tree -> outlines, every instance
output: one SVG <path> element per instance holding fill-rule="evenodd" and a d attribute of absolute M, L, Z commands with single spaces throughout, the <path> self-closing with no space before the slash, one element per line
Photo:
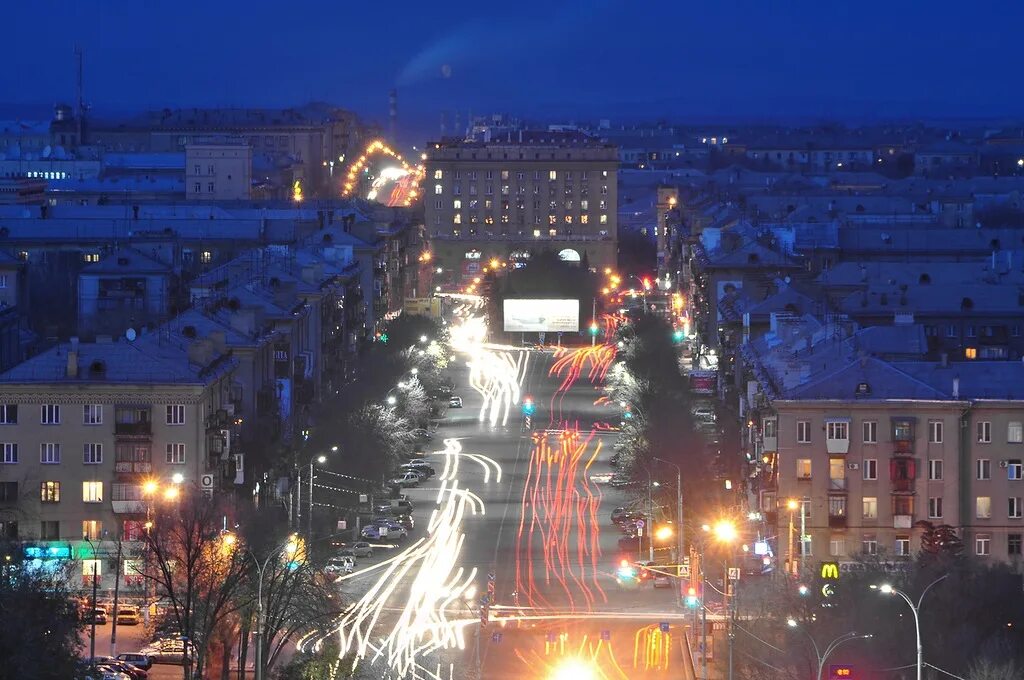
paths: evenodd
<path fill-rule="evenodd" d="M 986 659 L 982 659 L 973 663 L 967 676 L 968 680 L 1019 680 L 1024 674 L 1024 669 L 1015 662 L 1011 661 L 1002 663 L 995 663 Z"/>
<path fill-rule="evenodd" d="M 921 552 L 920 559 L 927 560 L 958 558 L 963 555 L 963 543 L 952 526 L 945 524 L 935 525 L 929 521 L 917 521 L 916 526 L 922 529 L 921 540 Z"/>
<path fill-rule="evenodd" d="M 79 637 L 84 629 L 80 619 L 79 608 L 67 590 L 67 573 L 63 570 L 52 571 L 31 570 L 14 556 L 20 554 L 21 545 L 1 545 L 0 550 L 0 605 L 0 655 L 3 665 L 0 677 L 19 678 L 38 678 L 42 680 L 63 680 L 76 677 Z"/>
<path fill-rule="evenodd" d="M 148 557 L 141 575 L 154 583 L 157 594 L 171 603 L 170 614 L 179 632 L 194 644 L 194 658 L 186 658 L 185 677 L 202 677 L 207 655 L 207 646 L 214 631 L 223 618 L 238 609 L 239 603 L 236 597 L 247 569 L 245 553 L 237 549 L 234 535 L 222 532 L 229 509 L 221 497 L 208 498 L 197 490 L 182 488 L 178 498 L 157 507 L 152 526 L 144 535 Z"/>

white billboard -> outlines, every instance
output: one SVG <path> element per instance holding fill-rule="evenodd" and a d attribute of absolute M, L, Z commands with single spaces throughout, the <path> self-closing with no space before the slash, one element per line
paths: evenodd
<path fill-rule="evenodd" d="M 504 331 L 509 332 L 578 332 L 580 327 L 579 322 L 579 301 L 575 299 L 504 299 Z"/>

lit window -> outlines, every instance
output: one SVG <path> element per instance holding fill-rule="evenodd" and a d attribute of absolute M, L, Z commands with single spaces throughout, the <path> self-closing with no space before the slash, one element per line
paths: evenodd
<path fill-rule="evenodd" d="M 82 256 L 85 263 L 94 263 L 99 261 L 100 257 L 99 253 L 87 253 Z"/>
<path fill-rule="evenodd" d="M 185 464 L 185 443 L 166 443 L 166 463 L 171 464 Z"/>
<path fill-rule="evenodd" d="M 976 499 L 976 517 L 980 519 L 987 519 L 991 518 L 991 497 L 987 496 L 978 496 Z"/>
<path fill-rule="evenodd" d="M 550 237 L 555 237 L 557 234 L 557 230 L 555 229 L 549 229 L 549 233 L 548 231 Z"/>
<path fill-rule="evenodd" d="M 588 224 L 589 220 L 589 216 L 586 214 L 584 214 L 580 216 L 580 223 L 583 224 Z"/>
<path fill-rule="evenodd" d="M 462 222 L 462 217 L 461 213 L 456 213 L 453 218 L 454 225 L 455 224 L 461 224 Z"/>
<path fill-rule="evenodd" d="M 608 219 L 606 214 L 602 214 L 599 219 L 599 223 L 602 224 L 607 224 Z"/>
<path fill-rule="evenodd" d="M 1008 443 L 1020 443 L 1024 442 L 1024 426 L 1021 421 L 1012 421 L 1008 423 L 1007 438 Z"/>
<path fill-rule="evenodd" d="M 572 224 L 573 220 L 573 216 L 571 215 L 565 215 L 564 217 L 564 221 L 568 224 Z"/>
<path fill-rule="evenodd" d="M 877 497 L 862 497 L 862 513 L 863 519 L 877 519 Z"/>
<path fill-rule="evenodd" d="M 443 178 L 443 171 L 439 169 L 438 169 L 434 171 L 434 175 L 433 175 L 435 180 L 439 180 Z"/>
<path fill-rule="evenodd" d="M 85 481 L 82 486 L 83 492 L 83 502 L 92 503 L 102 503 L 103 499 L 103 482 L 99 481 Z"/>
<path fill-rule="evenodd" d="M 60 481 L 43 481 L 41 484 L 41 495 L 40 500 L 44 503 L 56 503 L 60 501 Z"/>
<path fill-rule="evenodd" d="M 798 479 L 811 479 L 812 460 L 808 458 L 796 459 L 796 474 Z"/>
<path fill-rule="evenodd" d="M 500 175 L 501 180 L 508 180 L 509 178 L 509 171 L 507 170 L 501 170 Z"/>
<path fill-rule="evenodd" d="M 456 210 L 460 210 L 462 207 L 462 203 L 461 199 L 457 199 L 453 200 L 453 209 Z"/>
<path fill-rule="evenodd" d="M 443 188 L 441 184 L 436 184 L 434 188 L 434 191 L 435 195 L 441 195 L 443 192 Z"/>
<path fill-rule="evenodd" d="M 211 251 L 202 251 L 200 257 L 202 263 L 207 264 L 211 262 L 212 256 Z"/>
<path fill-rule="evenodd" d="M 553 181 L 557 179 L 557 171 L 553 170 L 549 170 L 549 181 Z"/>
<path fill-rule="evenodd" d="M 539 238 L 541 234 L 541 232 L 539 229 L 535 229 L 534 231 L 533 229 L 533 235 L 535 238 Z"/>
<path fill-rule="evenodd" d="M 977 358 L 977 349 L 972 347 L 967 347 L 965 350 L 965 357 L 972 360 Z"/>

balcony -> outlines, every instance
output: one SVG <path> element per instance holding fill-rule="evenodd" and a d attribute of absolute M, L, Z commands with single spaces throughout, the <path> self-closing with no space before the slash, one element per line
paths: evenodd
<path fill-rule="evenodd" d="M 829 491 L 832 492 L 838 491 L 845 492 L 847 489 L 847 481 L 845 477 L 843 478 L 830 478 L 829 485 Z"/>
<path fill-rule="evenodd" d="M 850 442 L 849 438 L 843 438 L 839 439 L 835 438 L 826 438 L 826 449 L 828 454 L 847 454 L 849 450 L 849 446 Z"/>
<path fill-rule="evenodd" d="M 897 479 L 892 481 L 892 493 L 914 493 L 914 479 Z"/>
<path fill-rule="evenodd" d="M 893 525 L 894 529 L 909 529 L 912 527 L 913 519 L 913 515 L 903 514 L 895 514 L 893 517 Z"/>
<path fill-rule="evenodd" d="M 135 439 L 150 439 L 152 436 L 152 429 L 150 421 L 140 421 L 138 422 L 121 422 L 115 423 L 115 428 L 114 433 L 116 437 Z"/>
<path fill-rule="evenodd" d="M 148 474 L 152 473 L 152 465 L 150 462 L 128 461 L 117 461 L 115 464 L 115 472 L 121 474 Z"/>
<path fill-rule="evenodd" d="M 847 518 L 845 514 L 837 515 L 829 514 L 829 528 L 846 528 L 847 524 Z"/>
<path fill-rule="evenodd" d="M 112 509 L 115 514 L 146 514 L 146 505 L 145 501 L 139 500 L 111 500 Z"/>
<path fill-rule="evenodd" d="M 913 442 L 912 440 L 897 440 L 893 442 L 893 450 L 896 455 L 912 455 L 914 451 Z"/>

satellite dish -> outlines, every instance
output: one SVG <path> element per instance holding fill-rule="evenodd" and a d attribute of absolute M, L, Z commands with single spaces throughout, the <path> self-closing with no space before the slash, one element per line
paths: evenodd
<path fill-rule="evenodd" d="M 134 328 L 128 328 L 125 333 L 125 336 L 128 342 L 132 342 L 137 338 L 137 334 Z"/>

